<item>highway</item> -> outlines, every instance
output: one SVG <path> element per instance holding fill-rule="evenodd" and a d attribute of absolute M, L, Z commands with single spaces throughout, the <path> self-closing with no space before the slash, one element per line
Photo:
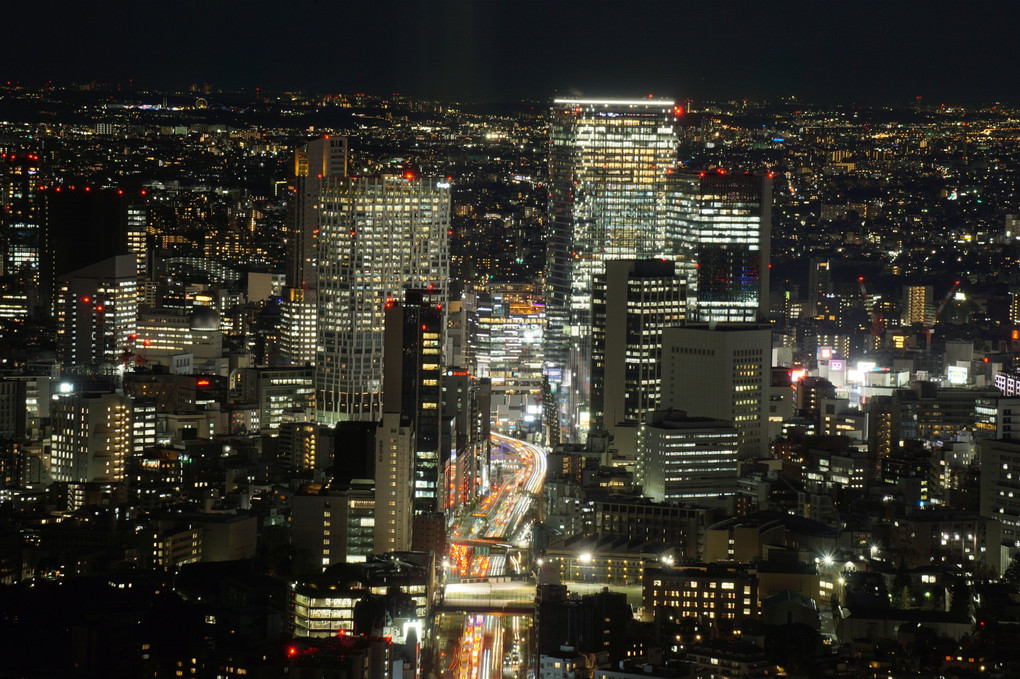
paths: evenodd
<path fill-rule="evenodd" d="M 541 447 L 495 433 L 491 437 L 493 470 L 490 471 L 490 478 L 500 479 L 487 496 L 483 497 L 472 511 L 464 511 L 451 525 L 449 535 L 450 550 L 449 559 L 452 573 L 463 578 L 475 578 L 505 575 L 509 564 L 512 573 L 521 572 L 521 564 L 506 556 L 509 548 L 527 548 L 530 544 L 533 521 L 531 514 L 532 500 L 541 490 L 547 468 L 546 454 Z"/>
<path fill-rule="evenodd" d="M 457 631 L 439 642 L 438 676 L 460 679 L 499 679 L 523 676 L 528 654 L 527 630 L 530 625 L 530 608 L 521 615 L 520 601 L 534 601 L 534 584 L 529 581 L 487 581 L 498 576 L 528 573 L 531 565 L 519 561 L 521 552 L 529 553 L 533 522 L 532 503 L 541 491 L 547 468 L 546 454 L 541 447 L 497 434 L 491 434 L 492 450 L 490 476 L 494 481 L 489 493 L 474 506 L 461 511 L 451 524 L 448 535 L 449 550 L 447 576 L 470 581 L 444 584 L 445 608 L 454 612 L 440 614 L 439 630 L 455 624 Z M 488 612 L 455 613 L 480 608 Z"/>

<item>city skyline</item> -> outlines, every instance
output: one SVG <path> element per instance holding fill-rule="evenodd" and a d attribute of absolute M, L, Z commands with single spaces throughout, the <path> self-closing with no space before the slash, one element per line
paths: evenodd
<path fill-rule="evenodd" d="M 532 106 L 451 105 L 396 95 L 274 93 L 230 95 L 200 83 L 186 93 L 101 86 L 32 89 L 0 86 L 0 502 L 0 631 L 11 647 L 4 666 L 19 676 L 356 676 L 365 679 L 722 679 L 726 676 L 1005 677 L 1020 674 L 1020 435 L 1020 156 L 1020 107 L 959 108 L 914 101 L 899 110 L 701 101 L 616 93 L 611 99 L 552 96 Z M 620 23 L 649 18 L 637 7 Z"/>

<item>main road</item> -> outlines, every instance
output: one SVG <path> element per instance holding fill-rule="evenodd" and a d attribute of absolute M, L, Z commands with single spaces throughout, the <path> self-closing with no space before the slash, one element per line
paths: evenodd
<path fill-rule="evenodd" d="M 509 609 L 498 614 L 480 613 L 477 608 L 500 609 L 502 604 L 511 604 L 534 599 L 534 584 L 530 581 L 507 582 L 498 576 L 528 573 L 530 565 L 519 560 L 530 553 L 534 515 L 533 501 L 539 497 L 547 468 L 546 453 L 541 447 L 498 434 L 492 434 L 490 479 L 495 479 L 489 492 L 471 509 L 464 509 L 452 522 L 448 533 L 449 555 L 446 576 L 483 580 L 496 576 L 497 582 L 452 582 L 444 585 L 444 608 L 448 611 L 475 611 L 471 613 L 446 612 L 438 615 L 434 671 L 437 677 L 463 679 L 505 679 L 525 676 L 529 652 L 528 631 L 531 615 L 512 614 Z"/>
<path fill-rule="evenodd" d="M 531 531 L 534 521 L 532 514 L 532 503 L 541 491 L 547 468 L 546 454 L 541 447 L 516 439 L 493 433 L 491 437 L 492 453 L 492 467 L 488 476 L 498 480 L 489 493 L 483 497 L 472 512 L 465 511 L 455 519 L 449 530 L 450 564 L 453 573 L 461 577 L 475 577 L 500 576 L 506 573 L 507 552 L 530 547 Z M 511 563 L 513 572 L 521 572 L 521 563 Z"/>

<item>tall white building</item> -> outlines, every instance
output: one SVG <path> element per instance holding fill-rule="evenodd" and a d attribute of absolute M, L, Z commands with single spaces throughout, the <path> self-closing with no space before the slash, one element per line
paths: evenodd
<path fill-rule="evenodd" d="M 50 462 L 50 472 L 53 480 L 60 482 L 118 482 L 124 480 L 125 462 L 130 454 L 132 441 L 130 398 L 117 394 L 103 394 L 93 395 L 68 393 L 59 396 L 51 405 L 52 431 Z"/>
<path fill-rule="evenodd" d="M 648 414 L 648 420 L 640 425 L 638 436 L 638 464 L 642 494 L 657 501 L 676 501 L 715 505 L 731 502 L 737 491 L 738 475 L 737 451 L 739 434 L 730 422 L 706 417 L 689 417 L 681 411 L 661 411 Z"/>
<path fill-rule="evenodd" d="M 399 413 L 385 413 L 381 419 L 376 436 L 374 546 L 375 553 L 409 550 L 411 545 L 413 482 L 415 459 L 413 447 L 413 422 Z"/>
<path fill-rule="evenodd" d="M 739 459 L 767 457 L 769 448 L 768 421 L 771 378 L 771 327 L 766 325 L 744 324 L 720 324 L 716 326 L 698 324 L 664 329 L 662 336 L 662 386 L 661 409 L 684 410 L 690 417 L 708 417 L 731 422 L 739 433 Z"/>
<path fill-rule="evenodd" d="M 57 342 L 61 360 L 67 365 L 84 365 L 92 363 L 114 363 L 119 361 L 123 352 L 134 346 L 138 311 L 137 263 L 134 255 L 120 255 L 78 270 L 64 276 L 57 289 L 55 304 L 57 327 Z"/>
<path fill-rule="evenodd" d="M 329 423 L 344 420 L 377 420 L 382 413 L 384 333 L 384 318 L 387 301 L 401 301 L 407 288 L 443 290 L 442 308 L 445 314 L 449 274 L 450 189 L 448 182 L 409 175 L 358 178 L 334 177 L 323 179 L 319 207 L 317 328 L 315 381 L 316 421 Z"/>
<path fill-rule="evenodd" d="M 589 423 L 589 368 L 591 349 L 591 304 L 593 279 L 604 272 L 606 260 L 659 258 L 678 259 L 681 252 L 671 220 L 670 181 L 677 155 L 676 111 L 673 100 L 556 99 L 551 109 L 549 163 L 549 230 L 546 288 L 547 304 L 546 369 L 553 387 L 559 392 L 561 428 L 583 439 Z"/>

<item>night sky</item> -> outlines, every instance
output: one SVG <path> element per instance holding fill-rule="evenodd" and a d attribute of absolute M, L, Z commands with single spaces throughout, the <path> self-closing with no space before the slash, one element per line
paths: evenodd
<path fill-rule="evenodd" d="M 6 2 L 0 18 L 0 78 L 34 85 L 43 82 L 133 82 L 142 88 L 167 88 L 207 82 L 218 88 L 302 89 L 323 92 L 404 93 L 415 97 L 485 101 L 545 99 L 554 94 L 668 96 L 699 99 L 768 98 L 790 95 L 822 103 L 908 104 L 918 95 L 931 103 L 1020 102 L 1020 51 L 1015 47 L 1020 3 L 927 1 L 804 2 L 584 0 L 445 0 L 346 2 L 248 0 L 57 2 Z"/>

